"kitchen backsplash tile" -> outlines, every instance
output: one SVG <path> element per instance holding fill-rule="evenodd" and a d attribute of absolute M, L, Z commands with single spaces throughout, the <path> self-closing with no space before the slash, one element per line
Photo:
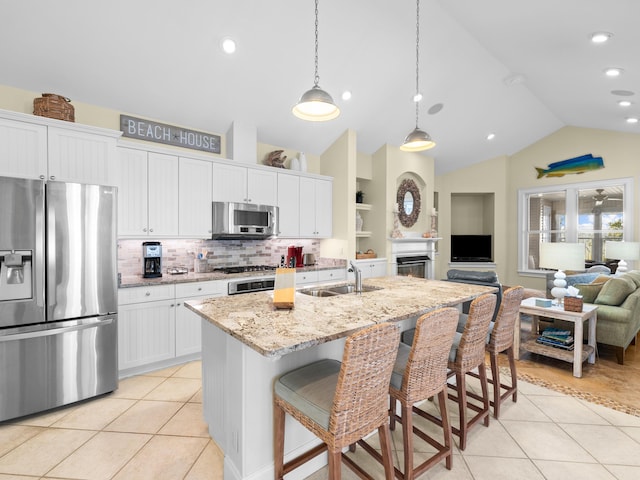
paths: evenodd
<path fill-rule="evenodd" d="M 320 240 L 303 239 L 293 241 L 291 239 L 251 240 L 196 240 L 169 239 L 161 240 L 162 248 L 162 269 L 165 273 L 167 268 L 178 267 L 187 267 L 190 272 L 194 271 L 194 261 L 199 253 L 207 252 L 206 256 L 207 264 L 210 269 L 238 265 L 279 265 L 281 256 L 286 254 L 288 245 L 303 246 L 304 253 L 313 253 L 321 261 L 319 257 L 320 249 Z M 142 244 L 144 240 L 126 240 L 120 239 L 118 243 L 118 272 L 125 276 L 142 274 Z"/>

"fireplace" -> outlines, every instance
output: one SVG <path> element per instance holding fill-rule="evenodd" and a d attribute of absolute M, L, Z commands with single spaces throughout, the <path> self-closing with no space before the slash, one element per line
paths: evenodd
<path fill-rule="evenodd" d="M 394 274 L 434 279 L 434 260 L 437 253 L 435 247 L 438 238 L 427 238 L 410 237 L 406 238 L 397 238 L 389 239 L 392 243 L 391 253 L 392 257 L 391 263 Z"/>

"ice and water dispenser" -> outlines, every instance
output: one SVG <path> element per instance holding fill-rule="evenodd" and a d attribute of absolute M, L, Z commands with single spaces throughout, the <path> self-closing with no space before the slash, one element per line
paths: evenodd
<path fill-rule="evenodd" d="M 13 250 L 0 250 L 0 301 L 22 300 L 32 298 L 32 251 L 28 250 L 23 251 Z"/>

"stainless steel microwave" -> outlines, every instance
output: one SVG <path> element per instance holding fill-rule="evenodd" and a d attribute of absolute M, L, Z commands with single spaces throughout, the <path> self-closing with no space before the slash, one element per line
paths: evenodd
<path fill-rule="evenodd" d="M 213 202 L 212 215 L 212 239 L 263 239 L 278 235 L 278 207 L 274 206 L 250 204 L 233 202 Z"/>

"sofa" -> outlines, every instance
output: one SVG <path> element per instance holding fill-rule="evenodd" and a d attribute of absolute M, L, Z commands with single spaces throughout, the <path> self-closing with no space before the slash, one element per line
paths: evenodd
<path fill-rule="evenodd" d="M 570 282 L 578 290 L 585 303 L 592 303 L 598 305 L 596 331 L 596 339 L 598 343 L 615 347 L 618 364 L 624 364 L 624 357 L 626 349 L 635 340 L 640 328 L 640 271 L 634 270 L 617 276 L 599 275 L 587 282 Z M 557 324 L 561 328 L 571 327 L 562 321 L 556 320 L 553 325 Z"/>

